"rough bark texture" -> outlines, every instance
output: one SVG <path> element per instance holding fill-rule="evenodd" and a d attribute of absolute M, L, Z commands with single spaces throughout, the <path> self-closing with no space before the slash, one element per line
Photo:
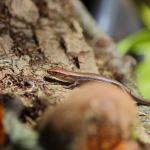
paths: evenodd
<path fill-rule="evenodd" d="M 98 30 L 92 19 L 84 9 L 85 8 L 79 8 L 82 6 L 80 2 L 75 0 L 74 1 L 68 0 L 1 0 L 0 3 L 0 87 L 1 99 L 5 99 L 7 94 L 14 94 L 8 99 L 17 99 L 22 102 L 23 107 L 23 112 L 21 115 L 21 119 L 25 125 L 30 126 L 29 130 L 36 126 L 39 118 L 47 106 L 53 106 L 57 104 L 61 104 L 65 97 L 69 94 L 70 90 L 64 88 L 60 85 L 53 82 L 48 82 L 45 77 L 47 74 L 46 70 L 51 67 L 55 67 L 57 66 L 76 71 L 98 73 L 101 75 L 115 79 L 125 84 L 133 89 L 136 89 L 131 79 L 132 71 L 132 66 L 134 62 L 131 58 L 123 58 L 118 54 L 112 39 L 107 36 L 103 32 Z M 13 137 L 14 132 L 20 130 L 24 130 L 23 126 L 19 124 L 18 120 L 12 119 L 14 114 L 9 115 L 5 115 L 5 122 L 7 133 L 13 145 L 17 144 L 22 140 Z M 150 109 L 146 107 L 140 107 L 140 112 L 144 112 L 142 120 L 148 132 L 150 128 L 149 123 L 150 118 L 148 114 Z M 27 141 L 24 145 L 32 149 L 34 144 L 31 147 Z M 36 138 L 36 133 L 33 133 L 30 137 Z M 85 16 L 90 21 L 85 23 Z M 17 104 L 13 108 L 18 109 Z M 146 140 L 148 141 L 148 138 L 144 135 Z M 9 121 L 13 121 L 9 125 Z M 29 131 L 26 132 L 30 135 Z"/>

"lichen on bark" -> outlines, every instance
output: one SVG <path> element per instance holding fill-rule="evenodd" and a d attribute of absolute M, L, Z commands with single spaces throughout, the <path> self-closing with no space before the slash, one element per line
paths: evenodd
<path fill-rule="evenodd" d="M 14 94 L 23 104 L 24 110 L 21 116 L 21 119 L 24 125 L 34 130 L 40 118 L 47 107 L 53 107 L 56 105 L 61 104 L 71 91 L 62 87 L 63 86 L 49 82 L 44 78 L 47 74 L 46 70 L 51 67 L 62 67 L 71 70 L 85 72 L 98 73 L 101 75 L 115 79 L 128 85 L 135 82 L 130 81 L 127 75 L 132 75 L 132 61 L 128 62 L 125 62 L 116 50 L 113 40 L 101 31 L 96 32 L 99 34 L 94 35 L 92 30 L 89 31 L 85 24 L 91 26 L 83 22 L 83 18 L 79 14 L 86 14 L 89 18 L 89 14 L 82 8 L 83 12 L 78 12 L 77 8 L 82 5 L 79 1 L 63 0 L 12 0 L 1 0 L 0 3 L 0 90 L 0 94 Z M 98 30 L 95 24 L 93 23 L 92 27 Z M 8 135 L 13 134 L 12 130 L 9 130 Z M 141 111 L 148 109 L 148 113 L 150 108 L 146 108 Z M 94 20 L 89 20 L 91 24 Z M 14 123 L 18 123 L 15 119 Z M 147 121 L 143 120 L 144 124 Z M 147 122 L 145 126 L 147 128 Z"/>

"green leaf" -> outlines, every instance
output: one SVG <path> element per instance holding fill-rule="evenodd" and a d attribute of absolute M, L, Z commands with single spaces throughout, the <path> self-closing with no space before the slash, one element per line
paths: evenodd
<path fill-rule="evenodd" d="M 141 43 L 135 45 L 135 46 L 132 47 L 132 50 L 129 51 L 132 53 L 139 54 L 140 55 L 144 55 L 145 60 L 146 59 L 150 59 L 150 41 L 146 41 Z"/>
<path fill-rule="evenodd" d="M 144 23 L 146 27 L 150 29 L 150 7 L 147 5 L 145 5 L 144 2 L 141 6 L 141 17 L 143 21 L 143 23 Z"/>
<path fill-rule="evenodd" d="M 144 30 L 142 30 L 138 32 L 133 35 L 129 36 L 126 38 L 118 42 L 117 47 L 122 54 L 126 54 L 128 52 L 132 49 L 134 49 L 132 48 L 138 44 L 148 42 L 150 41 L 150 30 L 142 29 Z"/>
<path fill-rule="evenodd" d="M 137 84 L 139 88 L 140 92 L 141 90 L 142 96 L 143 94 L 145 98 L 150 98 L 150 59 L 147 59 L 141 63 L 140 62 L 140 66 L 139 64 L 136 69 L 137 79 Z"/>

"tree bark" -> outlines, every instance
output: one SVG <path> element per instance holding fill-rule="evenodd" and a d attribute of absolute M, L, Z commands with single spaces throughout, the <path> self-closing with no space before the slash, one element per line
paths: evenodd
<path fill-rule="evenodd" d="M 25 131 L 23 132 L 28 133 L 35 141 L 38 135 L 32 131 L 37 125 L 39 118 L 47 107 L 52 107 L 62 103 L 65 98 L 70 92 L 70 90 L 64 88 L 60 85 L 46 79 L 47 74 L 46 70 L 52 67 L 60 67 L 75 71 L 98 73 L 104 76 L 115 79 L 123 83 L 137 92 L 136 86 L 134 86 L 133 75 L 133 67 L 134 61 L 129 57 L 123 58 L 118 52 L 112 39 L 98 28 L 93 20 L 83 6 L 80 1 L 76 0 L 27 0 L 1 0 L 0 3 L 0 92 L 0 98 L 4 99 L 9 95 L 9 99 L 20 101 L 23 108 L 23 113 L 21 115 L 22 125 L 16 116 L 16 120 L 11 118 L 15 116 L 15 114 L 5 115 L 4 124 L 6 126 L 7 134 L 11 142 L 9 143 L 17 145 L 20 141 L 26 139 L 21 133 L 22 139 L 20 140 L 20 136 L 14 138 L 12 135 L 20 129 L 25 130 L 23 125 L 29 126 L 29 131 Z M 146 114 L 150 113 L 150 108 L 144 106 L 140 106 L 138 111 L 144 115 L 141 119 L 148 132 L 150 128 L 148 124 L 150 117 L 147 122 Z M 30 147 L 26 141 L 23 146 L 20 143 L 20 147 L 24 147 L 40 149 L 34 142 Z M 18 109 L 17 105 L 13 105 L 15 111 Z M 8 113 L 10 112 L 10 108 L 5 108 Z M 148 141 L 147 135 L 144 134 L 145 139 Z M 143 135 L 142 131 L 139 135 Z M 29 138 L 27 141 L 32 139 Z"/>

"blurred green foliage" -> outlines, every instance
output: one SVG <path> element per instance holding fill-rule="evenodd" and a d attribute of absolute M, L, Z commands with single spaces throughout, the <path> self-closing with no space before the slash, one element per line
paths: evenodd
<path fill-rule="evenodd" d="M 141 4 L 140 15 L 141 13 L 141 18 L 143 21 L 143 22 L 148 29 L 150 29 L 150 6 L 149 6 L 145 4 Z"/>
<path fill-rule="evenodd" d="M 139 11 L 141 15 L 141 21 L 142 19 L 144 26 L 145 24 L 145 29 L 143 29 L 140 31 L 132 35 L 131 35 L 124 39 L 118 42 L 118 48 L 121 52 L 123 54 L 131 53 L 140 56 L 144 56 L 144 58 L 137 66 L 135 70 L 135 71 L 137 75 L 137 84 L 142 94 L 145 98 L 150 98 L 150 6 L 149 6 L 144 3 L 143 2 L 140 6 L 140 11 Z"/>

